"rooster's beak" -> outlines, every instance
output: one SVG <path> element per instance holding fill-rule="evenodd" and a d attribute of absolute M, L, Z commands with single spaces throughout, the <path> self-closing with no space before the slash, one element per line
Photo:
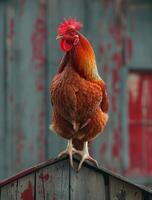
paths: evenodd
<path fill-rule="evenodd" d="M 61 35 L 57 35 L 56 38 L 56 40 L 61 39 L 64 37 Z"/>

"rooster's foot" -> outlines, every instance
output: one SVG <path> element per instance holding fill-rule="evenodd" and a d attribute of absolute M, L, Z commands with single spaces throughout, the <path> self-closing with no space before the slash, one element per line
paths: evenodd
<path fill-rule="evenodd" d="M 75 155 L 78 151 L 74 148 L 72 144 L 72 140 L 68 140 L 68 144 L 66 150 L 63 151 L 58 154 L 57 158 L 59 158 L 65 155 L 69 155 L 70 160 L 70 164 L 73 169 L 73 157 L 72 157 L 74 153 Z"/>
<path fill-rule="evenodd" d="M 85 160 L 88 160 L 92 162 L 98 167 L 99 167 L 98 164 L 98 162 L 89 155 L 88 148 L 88 142 L 85 142 L 84 144 L 83 151 L 79 151 L 79 153 L 77 154 L 81 155 L 82 158 L 78 167 L 78 171 L 81 169 L 82 165 Z"/>

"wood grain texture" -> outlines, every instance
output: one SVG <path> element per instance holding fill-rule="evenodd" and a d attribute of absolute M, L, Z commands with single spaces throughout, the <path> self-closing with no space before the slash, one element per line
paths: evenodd
<path fill-rule="evenodd" d="M 37 1 L 26 1 L 24 5 L 21 5 L 21 1 L 14 0 L 5 2 L 5 25 L 3 28 L 5 31 L 5 35 L 3 34 L 5 38 L 4 43 L 5 48 L 4 53 L 6 53 L 5 58 L 5 65 L 3 65 L 7 73 L 6 76 L 6 84 L 7 88 L 5 89 L 6 107 L 6 120 L 4 124 L 6 127 L 5 137 L 0 140 L 6 143 L 7 148 L 4 154 L 5 156 L 6 167 L 3 167 L 4 172 L 6 171 L 7 176 L 33 164 L 44 160 L 45 156 L 45 96 L 45 89 L 44 85 L 45 79 L 45 61 L 43 62 L 45 43 L 45 30 L 41 32 L 38 27 L 42 25 L 45 29 L 45 11 L 44 13 L 45 2 Z M 1 132 L 0 137 L 4 137 Z M 31 150 L 33 154 L 29 154 Z"/>
<path fill-rule="evenodd" d="M 109 179 L 109 186 L 110 196 L 110 200 L 143 200 L 142 192 L 136 187 L 132 185 L 116 179 L 116 178 L 110 176 Z"/>
<path fill-rule="evenodd" d="M 18 181 L 17 190 L 17 200 L 34 200 L 35 190 L 35 173 L 31 173 L 33 174 L 30 174 L 24 177 L 19 179 Z"/>
<path fill-rule="evenodd" d="M 17 198 L 17 181 L 15 181 L 1 188 L 1 195 L 0 198 L 1 196 L 0 200 L 16 200 Z"/>
<path fill-rule="evenodd" d="M 58 199 L 62 200 L 69 199 L 69 161 L 67 160 L 65 161 L 63 161 L 39 170 L 36 174 L 36 200 L 43 200 L 47 199 L 51 200 Z"/>
<path fill-rule="evenodd" d="M 101 200 L 105 200 L 105 195 L 106 197 L 105 190 L 105 186 L 104 179 L 102 174 L 94 171 L 84 166 L 82 166 L 82 168 L 78 173 L 72 169 L 71 170 L 70 175 L 71 173 L 70 180 L 70 198 L 71 200 L 75 200 L 80 199 L 78 200 L 90 199 Z M 75 167 L 78 167 L 78 165 L 79 164 L 75 163 Z"/>
<path fill-rule="evenodd" d="M 16 101 L 16 111 L 15 109 L 16 118 L 11 120 L 16 123 L 16 128 L 14 131 L 15 142 L 14 140 L 15 147 L 15 151 L 14 158 L 16 162 L 18 170 L 28 167 L 33 164 L 44 160 L 45 154 L 45 112 L 45 107 L 44 92 L 45 94 L 44 83 L 45 78 L 44 75 L 44 67 L 45 63 L 41 60 L 44 54 L 44 50 L 45 34 L 40 32 L 40 26 L 45 29 L 45 14 L 42 3 L 40 1 L 26 1 L 24 5 L 21 5 L 21 2 L 16 1 L 15 14 L 15 46 L 15 51 L 16 55 L 15 59 L 16 65 L 15 64 L 16 70 L 17 82 L 15 86 L 16 93 L 15 94 L 17 98 Z M 39 53 L 38 50 L 38 46 L 39 44 Z M 30 153 L 32 150 L 32 154 Z"/>
<path fill-rule="evenodd" d="M 71 168 L 69 164 L 69 159 L 56 160 L 49 162 L 43 163 L 32 168 L 32 170 L 27 170 L 27 173 L 23 172 L 11 178 L 3 183 L 0 188 L 1 193 L 0 200 L 54 200 L 58 199 L 65 200 L 82 200 L 86 199 L 105 200 L 151 200 L 152 196 L 152 192 L 145 188 L 134 184 L 125 178 L 111 172 L 106 171 L 104 168 L 100 169 L 86 163 L 84 164 L 79 172 L 74 171 L 78 166 L 79 159 L 76 157 L 74 160 L 74 169 Z"/>

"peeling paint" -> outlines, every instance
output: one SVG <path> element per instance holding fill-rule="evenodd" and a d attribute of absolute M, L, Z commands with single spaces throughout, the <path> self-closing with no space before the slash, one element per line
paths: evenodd
<path fill-rule="evenodd" d="M 117 68 L 117 70 L 120 69 L 120 68 L 123 64 L 124 63 L 122 55 L 122 54 L 121 50 L 120 52 L 118 51 L 116 52 L 112 55 L 112 59 L 115 65 L 115 68 Z"/>
<path fill-rule="evenodd" d="M 136 102 L 136 101 L 138 97 L 139 84 L 140 78 L 138 74 L 130 74 L 128 80 L 128 84 L 129 92 L 131 96 L 132 101 L 135 102 Z"/>
<path fill-rule="evenodd" d="M 151 94 L 152 90 L 152 74 L 148 72 L 131 72 L 128 79 L 129 97 L 128 106 L 129 104 L 129 122 L 128 126 L 129 134 L 129 147 L 130 165 L 127 171 L 127 175 L 131 175 L 133 174 L 137 176 L 141 176 L 141 174 L 145 176 L 150 176 L 152 173 L 152 163 L 149 155 L 150 155 L 152 147 L 151 142 L 151 133 L 152 129 L 151 122 L 152 116 L 150 106 L 151 108 L 152 102 Z M 136 152 L 136 154 L 133 153 Z"/>
<path fill-rule="evenodd" d="M 45 174 L 41 173 L 39 177 L 40 179 L 44 181 L 48 181 L 49 179 L 49 174 L 47 173 Z"/>
<path fill-rule="evenodd" d="M 107 145 L 108 144 L 104 143 L 100 146 L 100 152 L 99 152 L 102 157 L 105 153 L 107 149 Z"/>
<path fill-rule="evenodd" d="M 21 194 L 21 199 L 24 200 L 34 200 L 33 193 L 33 188 L 31 183 L 29 180 L 27 189 L 24 190 Z"/>
<path fill-rule="evenodd" d="M 115 24 L 113 24 L 109 29 L 109 33 L 112 37 L 116 43 L 116 45 L 121 45 L 123 40 L 122 33 L 123 30 L 122 27 Z"/>
<path fill-rule="evenodd" d="M 46 61 L 46 57 L 44 53 L 45 49 L 45 45 L 48 33 L 47 31 L 46 24 L 45 16 L 46 10 L 46 3 L 44 2 L 42 3 L 41 1 L 40 5 L 38 17 L 35 22 L 34 32 L 33 32 L 31 40 L 32 44 L 32 61 L 35 62 L 36 62 L 36 66 L 37 68 L 41 68 L 44 67 Z"/>
<path fill-rule="evenodd" d="M 9 23 L 9 32 L 7 36 L 7 43 L 10 44 L 11 44 L 13 39 L 15 35 L 15 24 L 14 17 L 11 17 Z"/>
<path fill-rule="evenodd" d="M 45 151 L 46 137 L 45 133 L 46 129 L 46 124 L 45 119 L 46 121 L 46 115 L 43 115 L 45 108 L 45 69 L 44 69 L 46 61 L 45 49 L 46 41 L 48 34 L 48 32 L 46 26 L 46 9 L 47 7 L 46 0 L 40 0 L 38 14 L 37 18 L 35 19 L 34 28 L 31 39 L 32 47 L 32 61 L 35 71 L 36 77 L 34 83 L 35 83 L 36 91 L 38 92 L 39 102 L 39 110 L 37 110 L 37 114 L 36 119 L 38 123 L 38 138 L 37 136 L 38 144 L 38 150 L 37 154 L 38 160 L 39 162 L 44 161 L 45 157 Z"/>
<path fill-rule="evenodd" d="M 38 92 L 43 92 L 45 89 L 44 79 L 37 78 L 35 82 L 36 87 Z"/>
<path fill-rule="evenodd" d="M 7 8 L 6 12 L 8 19 L 8 27 L 6 39 L 6 53 L 7 59 L 10 63 L 11 62 L 14 60 L 14 52 L 12 50 L 12 45 L 14 40 L 15 34 L 15 22 L 14 18 L 15 14 L 14 8 L 13 10 L 11 7 L 8 7 L 8 10 Z"/>

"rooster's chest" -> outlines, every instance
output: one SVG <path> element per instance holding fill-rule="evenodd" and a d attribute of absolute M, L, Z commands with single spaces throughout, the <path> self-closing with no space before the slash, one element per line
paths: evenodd
<path fill-rule="evenodd" d="M 84 121 L 89 118 L 99 105 L 102 99 L 102 92 L 100 86 L 94 83 L 92 83 L 84 79 L 79 77 L 77 74 L 71 74 L 73 73 L 69 74 L 65 74 L 58 82 L 55 87 L 54 94 L 55 98 L 55 104 L 56 108 L 60 113 L 63 117 L 69 121 Z"/>

